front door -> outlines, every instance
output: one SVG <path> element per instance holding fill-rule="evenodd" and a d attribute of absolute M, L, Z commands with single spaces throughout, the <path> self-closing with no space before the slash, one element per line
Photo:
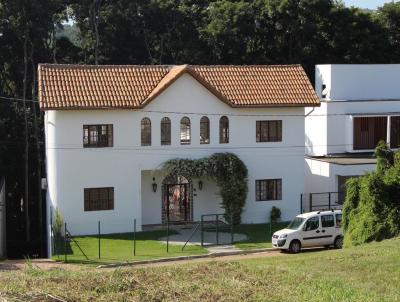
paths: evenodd
<path fill-rule="evenodd" d="M 166 184 L 165 187 L 164 204 L 167 216 L 170 222 L 186 222 L 191 220 L 191 212 L 189 198 L 189 186 L 188 182 L 183 184 Z"/>

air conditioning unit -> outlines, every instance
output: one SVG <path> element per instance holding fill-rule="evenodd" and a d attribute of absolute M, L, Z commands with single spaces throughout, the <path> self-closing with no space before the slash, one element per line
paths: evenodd
<path fill-rule="evenodd" d="M 41 181 L 41 189 L 43 190 L 47 190 L 48 187 L 47 178 L 42 178 Z"/>

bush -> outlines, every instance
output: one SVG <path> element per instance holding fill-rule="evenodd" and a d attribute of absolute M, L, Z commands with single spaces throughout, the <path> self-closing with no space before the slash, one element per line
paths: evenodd
<path fill-rule="evenodd" d="M 59 210 L 57 209 L 55 209 L 52 228 L 53 226 L 53 231 L 54 237 L 58 238 L 62 237 L 62 234 L 64 225 L 64 221 L 62 216 Z"/>
<path fill-rule="evenodd" d="M 274 206 L 273 206 L 270 213 L 271 222 L 274 223 L 276 223 L 281 217 L 281 210 L 278 208 Z"/>
<path fill-rule="evenodd" d="M 394 237 L 400 235 L 400 168 L 399 153 L 395 154 L 384 144 L 380 143 L 377 147 L 375 153 L 377 157 L 377 168 L 375 172 L 368 173 L 360 178 L 349 180 L 346 185 L 347 189 L 346 199 L 343 209 L 343 226 L 345 237 L 344 244 L 347 246 L 360 244 L 372 241 L 379 241 L 385 239 Z"/>

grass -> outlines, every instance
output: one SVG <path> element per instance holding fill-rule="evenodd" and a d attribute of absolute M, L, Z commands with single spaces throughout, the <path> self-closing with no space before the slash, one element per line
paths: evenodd
<path fill-rule="evenodd" d="M 99 264 L 154 259 L 168 257 L 194 255 L 207 253 L 206 249 L 193 245 L 187 245 L 184 251 L 181 250 L 182 246 L 169 244 L 169 250 L 167 253 L 167 245 L 157 239 L 166 236 L 165 231 L 158 231 L 138 232 L 136 235 L 136 255 L 133 254 L 133 233 L 128 233 L 101 235 L 100 244 L 100 258 L 99 260 L 98 236 L 90 236 L 74 237 L 74 241 L 69 242 L 67 248 L 67 258 L 68 262 L 86 263 Z M 60 255 L 55 255 L 52 259 L 60 260 L 64 260 L 63 251 Z M 76 243 L 77 242 L 82 250 L 90 260 L 87 260 Z M 170 235 L 177 233 L 170 229 Z"/>
<path fill-rule="evenodd" d="M 305 252 L 298 255 L 284 254 L 280 256 L 229 262 L 218 261 L 141 269 L 132 269 L 100 270 L 88 267 L 80 271 L 51 270 L 45 271 L 29 267 L 24 271 L 10 271 L 0 273 L 0 298 L 14 301 L 53 301 L 48 294 L 58 297 L 67 301 L 317 301 L 364 301 L 400 301 L 400 264 L 400 238 L 341 250 L 324 250 L 317 252 Z"/>
<path fill-rule="evenodd" d="M 245 250 L 249 249 L 268 248 L 272 247 L 271 240 L 272 234 L 270 234 L 270 228 L 269 223 L 265 224 L 243 224 L 235 227 L 234 232 L 237 233 L 247 234 L 248 240 L 240 242 L 233 244 L 237 247 Z M 273 223 L 272 232 L 273 233 L 277 231 L 288 226 L 289 222 L 282 222 L 274 224 Z"/>

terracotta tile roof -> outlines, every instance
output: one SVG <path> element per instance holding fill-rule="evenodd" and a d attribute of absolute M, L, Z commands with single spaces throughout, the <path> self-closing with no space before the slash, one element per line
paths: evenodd
<path fill-rule="evenodd" d="M 249 66 L 205 66 L 191 65 L 169 66 L 165 65 L 155 66 L 112 66 L 102 65 L 96 66 L 74 65 L 39 64 L 39 99 L 41 109 L 90 109 L 113 108 L 142 108 L 166 89 L 185 72 L 191 75 L 221 100 L 233 107 L 301 106 L 319 106 L 319 101 L 301 65 Z"/>

